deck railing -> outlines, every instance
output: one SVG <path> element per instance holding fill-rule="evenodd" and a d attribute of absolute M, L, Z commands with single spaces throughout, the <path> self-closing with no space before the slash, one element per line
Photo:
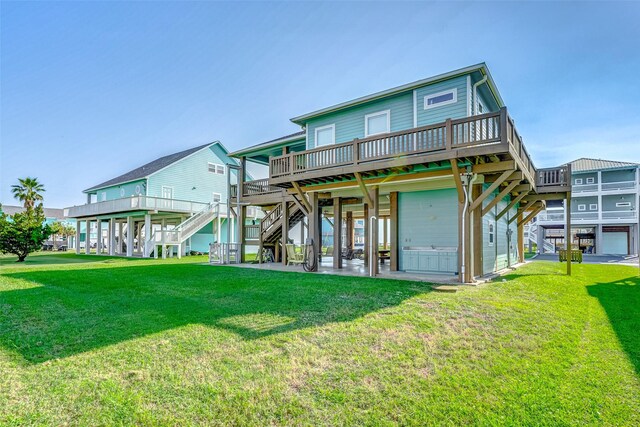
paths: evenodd
<path fill-rule="evenodd" d="M 529 177 L 535 177 L 535 168 L 512 119 L 508 116 L 506 107 L 497 112 L 450 120 L 436 124 L 373 136 L 348 142 L 321 147 L 270 158 L 270 179 L 289 177 L 293 180 L 298 176 L 307 172 L 344 166 L 355 166 L 359 164 L 408 156 L 469 148 L 488 145 L 498 145 L 511 146 Z"/>
<path fill-rule="evenodd" d="M 134 196 L 129 197 L 93 203 L 65 208 L 64 215 L 73 218 L 139 210 L 146 210 L 191 213 L 200 211 L 208 205 L 207 203 L 196 202 L 184 200 L 170 199 L 146 196 Z"/>
<path fill-rule="evenodd" d="M 260 225 L 245 225 L 245 238 L 249 240 L 256 240 L 260 238 L 260 232 L 261 228 Z"/>
<path fill-rule="evenodd" d="M 265 233 L 274 223 L 278 221 L 282 214 L 282 204 L 277 204 L 273 209 L 262 218 L 260 226 L 261 227 L 260 232 Z"/>
<path fill-rule="evenodd" d="M 261 179 L 257 180 L 248 181 L 243 183 L 243 196 L 249 196 L 269 194 L 278 193 L 282 191 L 282 189 L 275 186 L 269 185 L 269 179 Z M 237 198 L 238 192 L 238 184 L 231 184 L 231 198 Z"/>
<path fill-rule="evenodd" d="M 537 169 L 536 184 L 537 188 L 552 187 L 570 187 L 571 169 L 569 164 L 558 167 L 552 168 Z"/>

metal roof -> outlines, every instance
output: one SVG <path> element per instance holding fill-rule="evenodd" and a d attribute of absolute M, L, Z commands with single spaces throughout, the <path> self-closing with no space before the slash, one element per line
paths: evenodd
<path fill-rule="evenodd" d="M 180 160 L 205 148 L 218 143 L 219 142 L 213 142 L 202 145 L 176 153 L 161 157 L 135 169 L 129 171 L 121 175 L 84 190 L 85 193 L 94 190 L 145 178 L 154 173 Z"/>
<path fill-rule="evenodd" d="M 623 168 L 636 167 L 640 166 L 640 164 L 636 163 L 629 162 L 615 161 L 600 159 L 584 158 L 580 158 L 570 162 L 571 168 L 572 173 L 579 172 L 593 171 L 607 169 L 618 169 Z"/>
<path fill-rule="evenodd" d="M 304 130 L 284 136 L 268 141 L 251 146 L 234 152 L 229 154 L 232 157 L 236 157 L 246 153 L 273 147 L 282 144 L 294 141 L 299 140 L 305 137 L 306 133 Z"/>
<path fill-rule="evenodd" d="M 367 102 L 410 90 L 429 84 L 461 75 L 467 74 L 475 71 L 479 71 L 488 76 L 487 82 L 498 102 L 500 107 L 505 106 L 491 75 L 485 62 L 477 64 L 413 82 L 382 91 L 341 103 L 292 118 L 291 121 L 301 125 L 307 120 L 316 116 L 350 107 Z"/>
<path fill-rule="evenodd" d="M 43 210 L 45 217 L 47 218 L 64 219 L 64 210 L 59 208 L 48 208 L 44 207 Z M 25 211 L 25 208 L 22 206 L 6 205 L 2 205 L 1 209 L 5 214 L 9 215 L 13 215 L 16 213 L 20 213 Z"/>

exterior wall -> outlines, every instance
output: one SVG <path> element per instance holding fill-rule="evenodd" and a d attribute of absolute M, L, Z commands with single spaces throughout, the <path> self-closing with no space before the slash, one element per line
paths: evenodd
<path fill-rule="evenodd" d="M 210 203 L 214 192 L 221 194 L 221 200 L 226 200 L 227 194 L 227 174 L 218 174 L 208 171 L 208 162 L 225 165 L 224 154 L 216 144 L 181 160 L 148 177 L 147 196 L 162 197 L 162 186 L 172 187 L 173 193 L 173 199 Z"/>
<path fill-rule="evenodd" d="M 508 220 L 517 214 L 517 207 L 512 208 L 509 213 L 503 216 L 500 220 L 496 221 L 495 218 L 499 212 L 506 208 L 510 200 L 508 196 L 502 200 L 489 212 L 483 218 L 483 274 L 489 273 L 500 270 L 509 266 L 509 263 L 514 264 L 517 259 L 517 225 L 515 220 L 509 225 Z M 494 226 L 494 240 L 493 244 L 489 244 L 489 233 L 490 225 Z M 484 207 L 493 199 L 497 192 L 490 196 L 483 202 Z M 511 237 L 507 236 L 507 230 L 511 230 Z"/>
<path fill-rule="evenodd" d="M 636 201 L 637 195 L 633 193 L 620 195 L 619 194 L 613 195 L 602 195 L 602 211 L 635 211 Z M 630 206 L 626 207 L 616 207 L 617 202 L 630 202 Z"/>
<path fill-rule="evenodd" d="M 626 169 L 624 170 L 618 170 L 602 171 L 602 182 L 605 183 L 612 182 L 635 181 L 636 177 L 635 169 Z"/>
<path fill-rule="evenodd" d="M 416 89 L 417 105 L 417 125 L 422 126 L 442 122 L 450 118 L 462 118 L 468 116 L 467 83 L 467 76 L 461 76 L 459 77 Z M 432 108 L 424 110 L 424 97 L 450 89 L 457 89 L 457 102 L 452 104 Z"/>
<path fill-rule="evenodd" d="M 400 270 L 440 271 L 451 272 L 457 271 L 457 255 L 450 254 L 457 251 L 458 241 L 458 210 L 456 189 L 442 189 L 416 192 L 400 192 L 398 200 L 398 228 L 399 264 Z M 443 249 L 443 253 L 425 252 L 429 257 L 438 256 L 443 257 L 444 264 L 413 267 L 409 265 L 408 253 L 402 249 L 406 247 L 426 249 Z"/>
<path fill-rule="evenodd" d="M 344 110 L 316 118 L 311 119 L 307 124 L 307 147 L 310 149 L 315 147 L 315 129 L 322 126 L 333 124 L 335 125 L 335 143 L 341 143 L 351 141 L 356 138 L 364 138 L 365 134 L 365 115 L 386 110 L 390 110 L 390 128 L 392 132 L 407 129 L 413 127 L 413 97 L 411 92 L 380 100 L 374 101 L 361 106 L 357 106 Z"/>
<path fill-rule="evenodd" d="M 146 179 L 143 179 L 134 181 L 97 190 L 93 193 L 97 195 L 97 202 L 103 201 L 103 193 L 106 193 L 106 200 L 111 200 L 130 197 L 138 195 L 146 195 L 146 190 L 147 184 Z"/>
<path fill-rule="evenodd" d="M 587 178 L 593 178 L 594 182 L 592 183 L 598 183 L 598 175 L 597 171 L 593 171 L 595 172 L 576 173 L 572 173 L 572 184 L 575 185 L 586 185 L 587 183 Z M 582 184 L 576 184 L 576 179 L 582 179 Z"/>
<path fill-rule="evenodd" d="M 590 204 L 599 204 L 597 196 L 587 196 L 585 197 L 578 197 L 572 198 L 571 207 L 572 212 L 597 212 L 600 208 L 598 205 L 598 209 L 594 211 L 590 211 Z M 585 205 L 585 211 L 580 211 L 579 209 L 579 205 Z"/>

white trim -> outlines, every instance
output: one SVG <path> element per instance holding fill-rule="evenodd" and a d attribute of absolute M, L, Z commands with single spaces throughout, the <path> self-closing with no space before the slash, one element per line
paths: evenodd
<path fill-rule="evenodd" d="M 141 185 L 139 184 L 137 184 L 134 189 L 135 195 L 140 195 L 141 193 Z"/>
<path fill-rule="evenodd" d="M 452 88 L 454 89 L 450 89 L 436 93 L 424 96 L 423 101 L 424 105 L 423 106 L 425 110 L 431 109 L 447 105 L 453 104 L 457 102 L 457 88 Z M 449 95 L 447 94 L 452 94 L 453 96 L 452 100 L 445 101 L 434 104 L 428 105 L 428 101 L 429 99 L 445 95 Z"/>
<path fill-rule="evenodd" d="M 578 211 L 586 211 L 586 204 L 578 204 Z"/>
<path fill-rule="evenodd" d="M 416 128 L 417 126 L 418 121 L 417 108 L 417 90 L 414 89 L 413 92 L 413 127 Z"/>
<path fill-rule="evenodd" d="M 371 136 L 379 134 L 388 133 L 390 132 L 390 109 L 386 110 L 385 110 L 367 114 L 364 116 L 365 128 L 365 137 Z M 386 115 L 387 120 L 387 127 L 386 131 L 373 134 L 369 133 L 368 126 L 368 119 L 373 117 L 382 116 L 382 115 Z"/>
<path fill-rule="evenodd" d="M 331 124 L 329 125 L 322 126 L 314 128 L 314 146 L 317 147 L 322 146 L 331 145 L 335 144 L 336 140 L 335 139 L 335 124 Z M 331 129 L 332 131 L 332 142 L 328 144 L 318 145 L 318 139 L 317 137 L 318 131 L 326 130 L 327 129 Z"/>
<path fill-rule="evenodd" d="M 173 199 L 174 193 L 174 187 L 172 186 L 168 186 L 162 185 L 161 188 L 161 198 L 168 198 L 164 196 L 164 191 L 165 189 L 169 189 L 171 193 L 171 195 L 170 199 Z"/>
<path fill-rule="evenodd" d="M 574 180 L 574 184 L 577 185 L 582 185 L 583 183 L 583 179 L 581 178 L 575 178 Z"/>
<path fill-rule="evenodd" d="M 467 116 L 471 116 L 472 114 L 473 107 L 472 102 L 473 104 L 472 93 L 472 87 L 470 74 L 468 75 L 467 76 Z"/>
<path fill-rule="evenodd" d="M 595 182 L 595 178 L 593 177 L 587 177 L 586 180 L 586 184 L 594 184 Z"/>
<path fill-rule="evenodd" d="M 212 203 L 222 202 L 222 193 L 212 192 Z M 218 196 L 219 200 L 216 201 L 215 198 L 216 194 Z"/>
<path fill-rule="evenodd" d="M 597 203 L 595 204 L 589 204 L 589 210 L 592 211 L 597 211 L 598 209 L 598 205 Z"/>
<path fill-rule="evenodd" d="M 616 207 L 631 207 L 631 202 L 616 202 Z"/>
<path fill-rule="evenodd" d="M 495 226 L 489 219 L 488 224 L 488 246 L 492 247 L 493 245 L 494 247 L 495 237 Z"/>
<path fill-rule="evenodd" d="M 207 168 L 208 172 L 220 175 L 225 175 L 225 166 L 222 164 L 217 163 L 213 162 L 207 162 Z M 212 165 L 214 170 L 209 169 Z M 222 172 L 219 172 L 219 168 L 221 168 Z"/>

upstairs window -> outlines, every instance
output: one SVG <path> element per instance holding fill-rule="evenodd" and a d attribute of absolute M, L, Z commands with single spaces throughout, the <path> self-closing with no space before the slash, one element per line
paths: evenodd
<path fill-rule="evenodd" d="M 458 102 L 457 101 L 457 90 L 455 89 L 445 91 L 425 96 L 424 99 L 424 108 L 425 110 L 442 106 Z"/>
<path fill-rule="evenodd" d="M 495 234 L 494 229 L 494 225 L 493 223 L 489 223 L 488 228 L 488 244 L 489 246 L 493 246 L 494 244 L 494 238 Z"/>
<path fill-rule="evenodd" d="M 616 207 L 631 207 L 631 203 L 629 202 L 617 202 L 616 205 Z"/>
<path fill-rule="evenodd" d="M 219 193 L 214 193 L 216 192 L 212 193 L 212 199 L 213 203 L 219 203 L 221 200 L 221 194 Z"/>
<path fill-rule="evenodd" d="M 577 185 L 582 185 L 583 183 L 583 179 L 581 178 L 576 178 L 574 182 L 576 186 Z"/>
<path fill-rule="evenodd" d="M 315 138 L 316 146 L 330 145 L 335 143 L 335 125 L 330 125 L 319 127 L 315 129 Z"/>
<path fill-rule="evenodd" d="M 578 211 L 585 211 L 586 209 L 586 205 L 584 204 L 579 204 L 578 207 Z"/>
<path fill-rule="evenodd" d="M 365 115 L 365 137 L 366 137 L 378 134 L 389 133 L 390 131 L 390 110 L 383 111 Z"/>
<path fill-rule="evenodd" d="M 596 211 L 598 209 L 598 205 L 596 204 L 590 204 L 589 206 L 589 210 L 594 211 Z"/>
<path fill-rule="evenodd" d="M 593 184 L 594 182 L 594 178 L 592 177 L 588 177 L 590 178 L 586 178 L 586 184 Z"/>
<path fill-rule="evenodd" d="M 225 174 L 225 169 L 223 165 L 213 163 L 209 162 L 208 165 L 208 171 L 212 173 L 223 175 Z"/>

